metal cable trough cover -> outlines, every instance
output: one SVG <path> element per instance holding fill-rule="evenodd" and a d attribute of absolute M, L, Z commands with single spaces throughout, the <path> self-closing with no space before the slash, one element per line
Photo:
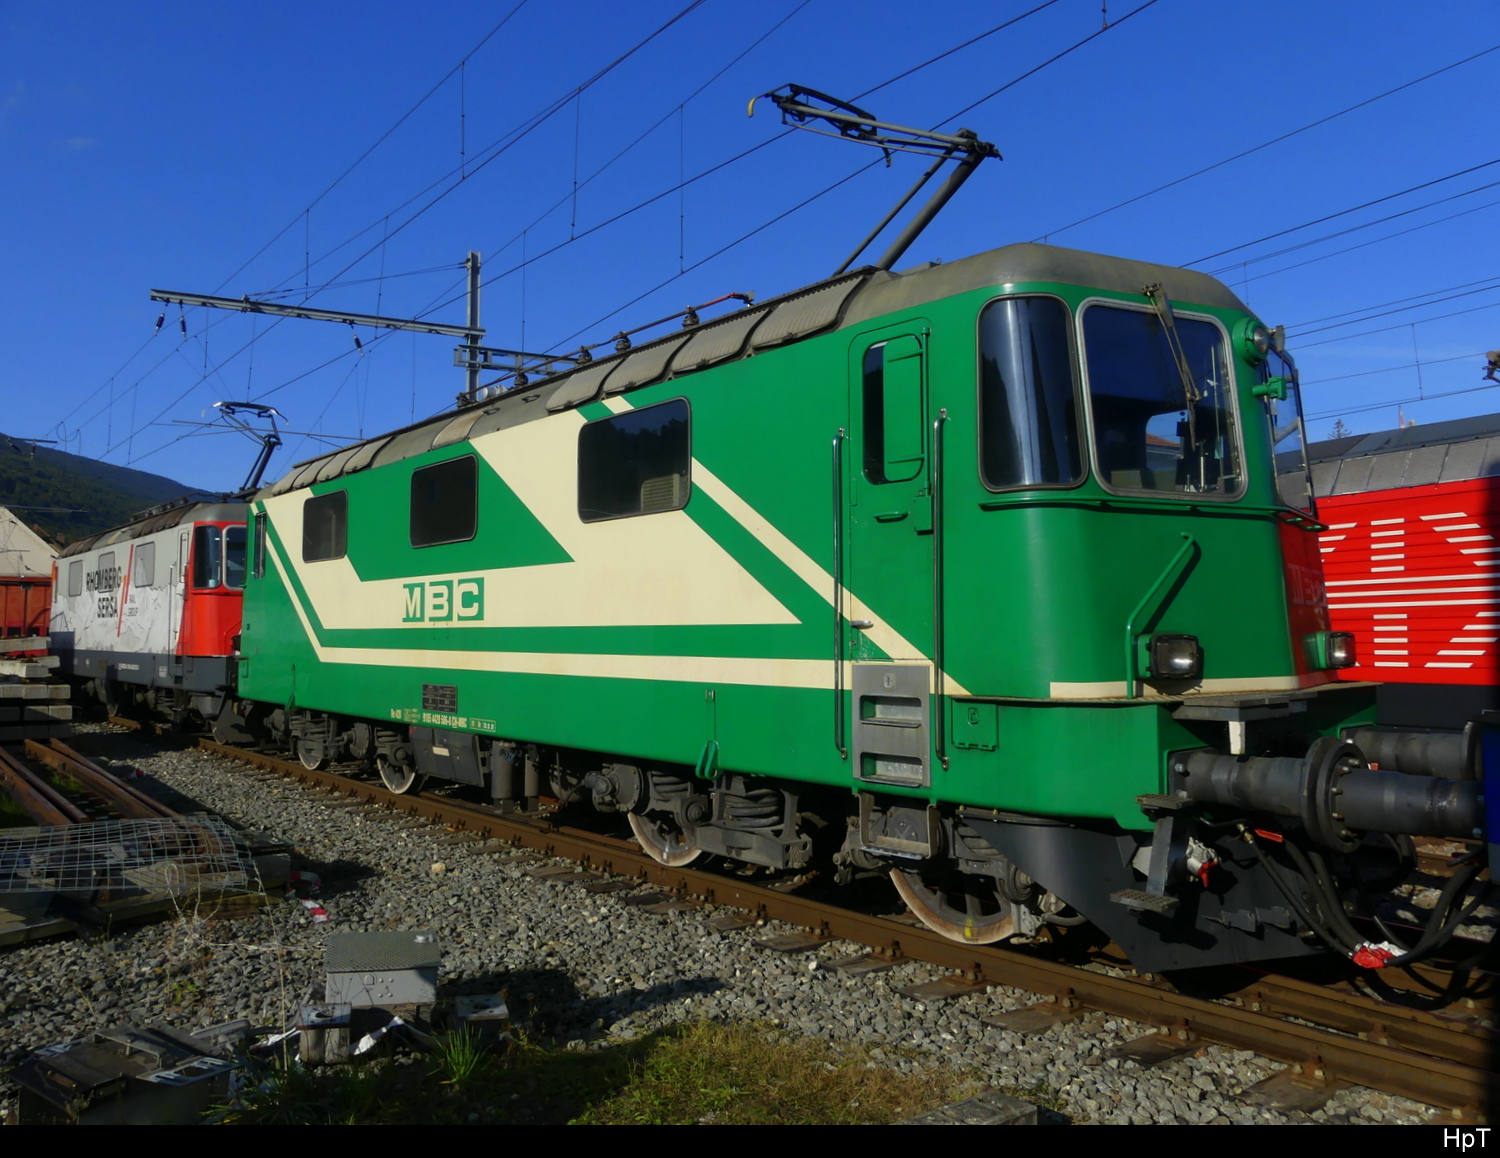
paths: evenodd
<path fill-rule="evenodd" d="M 254 872 L 249 850 L 236 842 L 234 831 L 220 818 L 207 816 L 103 821 L 48 827 L 10 830 L 0 833 L 0 893 L 51 891 L 93 893 L 105 890 L 144 889 L 179 894 L 203 890 L 243 888 L 253 880 Z"/>

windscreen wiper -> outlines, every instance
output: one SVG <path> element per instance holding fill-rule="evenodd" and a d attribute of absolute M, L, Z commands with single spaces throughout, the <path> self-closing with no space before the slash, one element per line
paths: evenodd
<path fill-rule="evenodd" d="M 1198 442 L 1196 427 L 1196 407 L 1203 397 L 1192 372 L 1175 325 L 1172 302 L 1160 283 L 1152 283 L 1145 286 L 1142 291 L 1152 303 L 1178 370 L 1182 382 L 1187 416 L 1190 444 L 1196 452 Z"/>

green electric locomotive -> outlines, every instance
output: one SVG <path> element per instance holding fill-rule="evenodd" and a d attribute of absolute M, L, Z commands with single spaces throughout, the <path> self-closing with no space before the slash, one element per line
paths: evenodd
<path fill-rule="evenodd" d="M 1093 922 L 1147 970 L 1297 955 L 1330 944 L 1379 963 L 1401 950 L 1367 944 L 1338 901 L 1345 865 L 1388 868 L 1412 835 L 1478 836 L 1482 807 L 1466 750 L 1421 777 L 1368 766 L 1353 732 L 1372 723 L 1372 687 L 1335 680 L 1352 642 L 1328 628 L 1294 375 L 1280 343 L 1222 283 L 1198 273 L 1033 243 L 899 272 L 867 267 L 464 405 L 454 412 L 301 464 L 253 498 L 237 697 L 220 726 L 280 733 L 309 765 L 363 758 L 398 792 L 432 776 L 486 787 L 499 808 L 526 808 L 543 790 L 624 813 L 648 853 L 677 865 L 706 852 L 789 870 L 828 854 L 839 878 L 885 871 L 921 920 L 958 940 L 1036 939 L 1051 926 Z"/>

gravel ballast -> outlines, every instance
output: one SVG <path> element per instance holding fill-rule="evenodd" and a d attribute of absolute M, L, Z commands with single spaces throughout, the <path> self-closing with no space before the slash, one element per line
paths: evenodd
<path fill-rule="evenodd" d="M 396 813 L 320 804 L 306 788 L 249 775 L 242 765 L 193 749 L 159 750 L 151 741 L 107 729 L 79 743 L 100 762 L 138 766 L 150 791 L 180 793 L 179 809 L 211 811 L 292 845 L 294 868 L 319 874 L 330 921 L 320 925 L 300 903 L 280 902 L 245 920 L 209 921 L 190 915 L 121 932 L 101 942 L 63 939 L 0 950 L 0 1065 L 7 1072 L 33 1049 L 125 1021 L 199 1027 L 243 1016 L 265 1025 L 284 1024 L 307 997 L 321 1000 L 325 941 L 330 933 L 431 928 L 442 943 L 441 997 L 508 991 L 513 1017 L 533 1032 L 580 1048 L 601 1048 L 689 1018 L 765 1022 L 828 1041 L 873 1047 L 878 1062 L 903 1071 L 940 1063 L 962 1066 L 997 1087 L 1055 1107 L 1070 1121 L 1108 1123 L 1417 1123 L 1448 1120 L 1431 1107 L 1357 1088 L 1342 1091 L 1313 1113 L 1283 1112 L 1252 1104 L 1238 1095 L 1282 1067 L 1248 1053 L 1211 1046 L 1151 1069 L 1101 1053 L 1150 1031 L 1149 1027 L 1096 1013 L 1026 1036 L 987 1027 L 979 1017 L 1029 1005 L 1036 996 L 1002 987 L 934 1003 L 896 994 L 897 988 L 943 975 L 922 963 L 854 977 L 817 966 L 862 950 L 849 942 L 830 942 L 808 953 L 786 955 L 755 947 L 755 938 L 792 929 L 774 924 L 722 933 L 710 928 L 711 906 L 654 915 L 624 903 L 621 893 L 593 895 L 577 884 L 545 882 L 515 863 Z M 14 1110 L 15 1087 L 0 1078 L 0 1114 Z"/>

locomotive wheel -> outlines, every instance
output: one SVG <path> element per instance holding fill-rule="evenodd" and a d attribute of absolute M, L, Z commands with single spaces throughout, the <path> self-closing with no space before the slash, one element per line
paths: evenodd
<path fill-rule="evenodd" d="M 994 878 L 947 869 L 939 871 L 892 868 L 890 873 L 893 884 L 911 912 L 928 928 L 953 941 L 972 944 L 991 944 L 1017 933 L 1008 902 L 1000 895 Z"/>
<path fill-rule="evenodd" d="M 425 778 L 413 767 L 399 767 L 382 755 L 377 760 L 379 775 L 384 786 L 390 791 L 397 794 L 404 794 L 418 790 Z"/>
<path fill-rule="evenodd" d="M 296 755 L 303 767 L 311 771 L 321 771 L 327 768 L 329 764 L 325 745 L 320 741 L 297 738 L 295 742 Z M 393 787 L 392 791 L 404 791 Z"/>
<path fill-rule="evenodd" d="M 702 852 L 698 845 L 687 838 L 675 820 L 668 817 L 655 819 L 629 812 L 628 820 L 637 841 L 651 858 L 668 867 L 682 867 L 696 860 Z"/>
<path fill-rule="evenodd" d="M 104 685 L 103 703 L 106 714 L 113 717 L 125 717 L 127 713 L 127 707 L 128 701 L 119 682 L 114 680 L 105 680 Z"/>

